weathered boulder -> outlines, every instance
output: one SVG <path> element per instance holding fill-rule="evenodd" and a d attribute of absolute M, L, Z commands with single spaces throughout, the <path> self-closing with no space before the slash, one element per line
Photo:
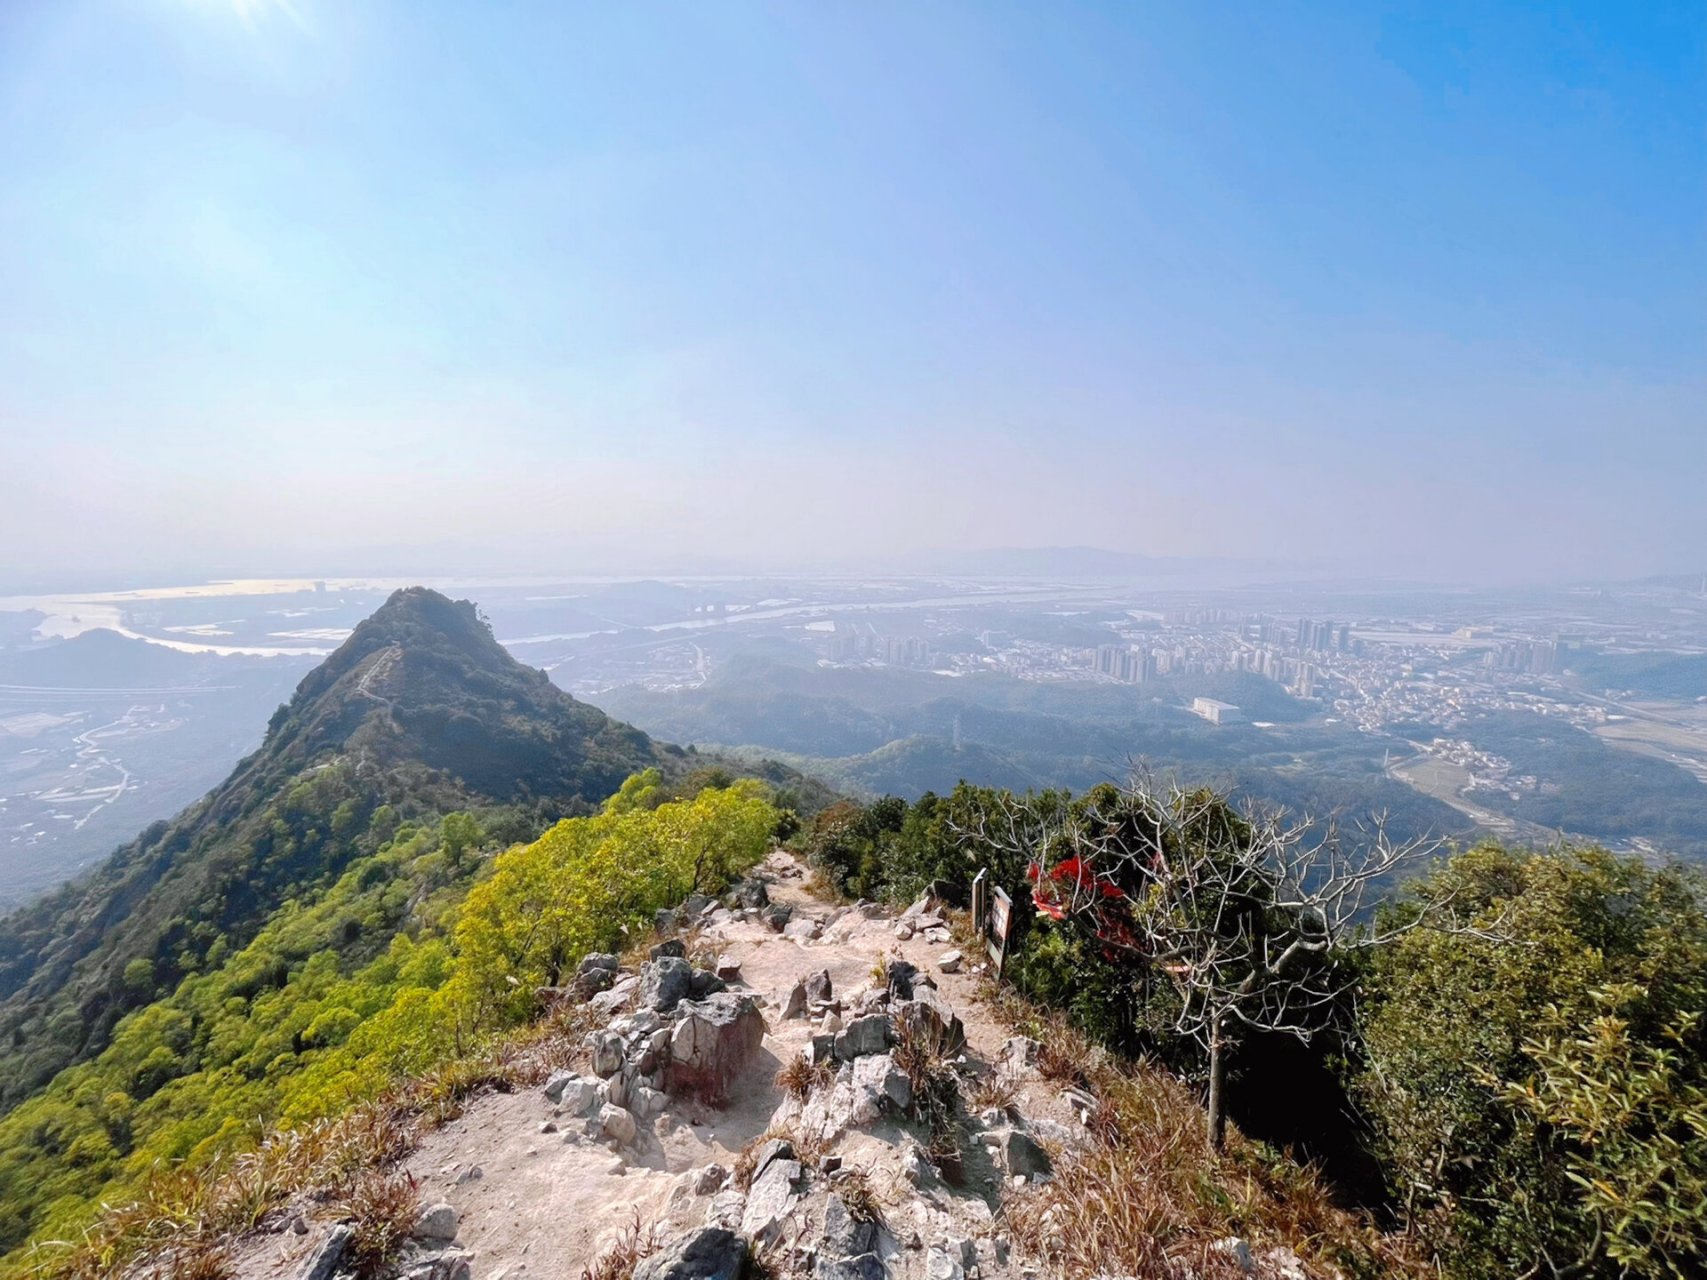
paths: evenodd
<path fill-rule="evenodd" d="M 757 1182 L 771 1162 L 778 1159 L 794 1159 L 796 1154 L 793 1144 L 788 1139 L 774 1138 L 763 1143 L 755 1153 L 750 1182 Z"/>
<path fill-rule="evenodd" d="M 877 1228 L 874 1222 L 855 1218 L 840 1195 L 832 1193 L 825 1203 L 823 1232 L 816 1252 L 835 1258 L 850 1258 L 873 1252 L 877 1246 Z"/>
<path fill-rule="evenodd" d="M 721 1227 L 734 1231 L 739 1229 L 746 1204 L 746 1193 L 733 1186 L 727 1186 L 714 1194 L 706 1215 L 706 1225 Z"/>
<path fill-rule="evenodd" d="M 899 1112 L 905 1112 L 912 1104 L 913 1094 L 910 1078 L 895 1065 L 892 1054 L 882 1053 L 859 1057 L 853 1061 L 853 1084 L 866 1091 L 880 1102 Z"/>
<path fill-rule="evenodd" d="M 441 1201 L 423 1208 L 418 1215 L 412 1233 L 415 1238 L 427 1241 L 449 1242 L 455 1239 L 459 1221 L 457 1212 L 453 1206 Z"/>
<path fill-rule="evenodd" d="M 964 1024 L 936 989 L 921 982 L 915 986 L 912 999 L 900 1003 L 894 1010 L 898 1023 L 918 1035 L 939 1046 L 945 1054 L 956 1054 L 965 1044 Z"/>
<path fill-rule="evenodd" d="M 665 1012 L 672 1011 L 681 1000 L 690 996 L 694 981 L 694 969 L 684 957 L 665 955 L 649 961 L 641 968 L 639 1000 L 643 1007 Z"/>
<path fill-rule="evenodd" d="M 706 894 L 696 892 L 688 897 L 682 904 L 680 910 L 682 916 L 691 919 L 698 916 L 708 909 L 716 905 L 715 901 Z"/>
<path fill-rule="evenodd" d="M 625 1061 L 625 1052 L 623 1037 L 619 1033 L 608 1031 L 594 1034 L 592 1045 L 592 1066 L 595 1073 L 602 1078 L 607 1078 L 621 1071 Z"/>
<path fill-rule="evenodd" d="M 833 987 L 831 978 L 827 969 L 822 969 L 810 975 L 805 980 L 805 992 L 808 1002 L 815 1005 L 829 1002 L 833 995 Z"/>
<path fill-rule="evenodd" d="M 849 1130 L 869 1126 L 880 1118 L 883 1095 L 856 1084 L 850 1079 L 838 1079 L 830 1088 L 815 1090 L 800 1111 L 799 1122 L 803 1130 L 826 1144 L 832 1143 Z"/>
<path fill-rule="evenodd" d="M 729 1179 L 729 1171 L 721 1164 L 711 1163 L 694 1172 L 691 1184 L 694 1194 L 703 1196 L 716 1194 Z"/>
<path fill-rule="evenodd" d="M 599 1112 L 598 1119 L 601 1133 L 624 1147 L 634 1143 L 638 1131 L 634 1116 L 631 1112 L 623 1107 L 607 1104 Z"/>
<path fill-rule="evenodd" d="M 718 1226 L 707 1226 L 690 1230 L 668 1240 L 655 1252 L 637 1264 L 633 1272 L 633 1280 L 738 1280 L 746 1260 L 747 1242 L 730 1229 Z"/>
<path fill-rule="evenodd" d="M 964 958 L 963 953 L 958 950 L 950 950 L 940 955 L 937 960 L 937 966 L 940 971 L 946 974 L 953 974 L 959 971 L 963 963 Z"/>
<path fill-rule="evenodd" d="M 735 895 L 739 904 L 748 908 L 759 909 L 770 905 L 768 890 L 764 882 L 755 878 L 748 878 L 738 883 L 735 888 Z"/>
<path fill-rule="evenodd" d="M 887 991 L 891 1000 L 904 1000 L 912 998 L 918 974 L 917 967 L 904 959 L 891 958 L 886 965 Z"/>
<path fill-rule="evenodd" d="M 632 1000 L 640 985 L 640 978 L 632 973 L 621 977 L 607 990 L 595 995 L 587 1002 L 590 1009 L 603 1016 L 610 1016 L 626 1006 Z"/>
<path fill-rule="evenodd" d="M 661 908 L 654 912 L 654 924 L 656 932 L 660 934 L 666 934 L 674 931 L 677 927 L 679 919 L 677 909 Z"/>
<path fill-rule="evenodd" d="M 685 957 L 685 946 L 680 938 L 669 938 L 655 945 L 649 950 L 649 959 L 654 961 L 664 957 Z"/>
<path fill-rule="evenodd" d="M 789 919 L 782 931 L 784 935 L 802 942 L 815 941 L 822 936 L 822 927 L 817 920 L 809 918 Z"/>
<path fill-rule="evenodd" d="M 735 957 L 728 955 L 723 955 L 718 957 L 715 963 L 715 972 L 717 977 L 726 982 L 737 980 L 741 974 L 740 962 Z"/>
<path fill-rule="evenodd" d="M 886 1273 L 877 1252 L 879 1241 L 876 1223 L 855 1218 L 839 1195 L 832 1194 L 825 1204 L 823 1233 L 814 1252 L 814 1280 L 882 1280 Z"/>
<path fill-rule="evenodd" d="M 836 1036 L 834 1050 L 835 1055 L 839 1060 L 848 1061 L 865 1055 L 883 1053 L 890 1046 L 890 1029 L 888 1017 L 881 1013 L 874 1013 L 863 1017 L 852 1019 Z"/>
<path fill-rule="evenodd" d="M 851 1258 L 820 1257 L 815 1260 L 813 1274 L 814 1280 L 886 1280 L 887 1272 L 880 1258 L 875 1253 L 867 1253 Z"/>
<path fill-rule="evenodd" d="M 965 1280 L 969 1270 L 977 1266 L 977 1249 L 970 1239 L 961 1238 L 941 1242 L 932 1245 L 927 1253 L 925 1270 L 926 1280 Z"/>
<path fill-rule="evenodd" d="M 579 974 L 574 979 L 572 988 L 576 996 L 582 999 L 587 999 L 609 989 L 615 983 L 617 975 L 614 970 L 600 969 L 595 968 Z"/>
<path fill-rule="evenodd" d="M 767 928 L 776 933 L 782 933 L 792 918 L 792 908 L 786 905 L 774 904 L 761 912 L 761 917 Z"/>
<path fill-rule="evenodd" d="M 1051 1160 L 1042 1147 L 1024 1131 L 1016 1128 L 998 1131 L 990 1136 L 995 1139 L 993 1154 L 1000 1167 L 1009 1175 L 1032 1178 L 1048 1176 L 1052 1170 Z"/>
<path fill-rule="evenodd" d="M 786 996 L 779 1000 L 782 1019 L 788 1020 L 805 1016 L 807 1004 L 807 995 L 804 981 L 797 981 Z"/>
<path fill-rule="evenodd" d="M 348 1224 L 337 1224 L 331 1228 L 309 1256 L 298 1274 L 298 1280 L 330 1280 L 337 1270 L 353 1237 L 353 1230 Z"/>
<path fill-rule="evenodd" d="M 403 1273 L 403 1280 L 473 1280 L 472 1264 L 476 1255 L 469 1250 L 453 1249 L 439 1254 L 417 1265 L 411 1267 Z"/>
<path fill-rule="evenodd" d="M 720 991 L 701 1001 L 684 1001 L 678 1010 L 679 1018 L 671 1036 L 670 1059 L 665 1074 L 666 1089 L 675 1094 L 691 1094 L 715 1103 L 723 1100 L 736 1076 L 760 1047 L 767 1027 L 752 996 Z"/>
<path fill-rule="evenodd" d="M 561 1107 L 566 1114 L 577 1116 L 586 1115 L 592 1110 L 598 1089 L 598 1082 L 570 1072 L 559 1071 L 554 1073 L 545 1086 L 545 1094 L 548 1099 Z"/>
<path fill-rule="evenodd" d="M 796 1160 L 779 1158 L 771 1161 L 751 1185 L 741 1220 L 741 1234 L 761 1245 L 767 1245 L 776 1240 L 798 1201 L 805 1175 L 803 1166 Z"/>
<path fill-rule="evenodd" d="M 727 988 L 727 983 L 721 973 L 708 970 L 694 969 L 692 975 L 691 985 L 688 998 L 699 1000 Z"/>
<path fill-rule="evenodd" d="M 602 953 L 594 952 L 585 956 L 576 970 L 578 975 L 600 970 L 608 971 L 614 973 L 619 969 L 619 958 L 613 953 Z"/>

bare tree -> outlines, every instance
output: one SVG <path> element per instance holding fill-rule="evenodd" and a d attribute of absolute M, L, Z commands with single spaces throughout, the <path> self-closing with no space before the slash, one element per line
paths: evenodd
<path fill-rule="evenodd" d="M 1354 971 L 1343 962 L 1356 951 L 1380 946 L 1415 928 L 1461 929 L 1447 900 L 1412 902 L 1399 920 L 1381 924 L 1371 917 L 1372 900 L 1403 868 L 1440 850 L 1437 840 L 1392 841 L 1380 819 L 1345 840 L 1337 824 L 1290 819 L 1283 811 L 1242 814 L 1220 792 L 1161 786 L 1140 773 L 1125 787 L 1099 787 L 1076 804 L 1047 813 L 1023 812 L 1027 802 L 1008 798 L 1014 812 L 993 814 L 968 836 L 1014 853 L 1024 841 L 1039 912 L 1086 929 L 1106 951 L 1124 952 L 1168 976 L 1180 997 L 1175 1030 L 1198 1041 L 1209 1059 L 1207 1141 L 1217 1150 L 1225 1143 L 1225 1064 L 1232 1045 L 1251 1032 L 1289 1034 L 1307 1043 L 1344 1009 Z"/>

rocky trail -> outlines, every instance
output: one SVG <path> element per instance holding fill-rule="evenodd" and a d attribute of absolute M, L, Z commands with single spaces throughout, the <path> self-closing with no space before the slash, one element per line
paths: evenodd
<path fill-rule="evenodd" d="M 945 921 L 924 901 L 899 914 L 870 904 L 833 907 L 806 892 L 801 864 L 779 850 L 721 903 L 699 897 L 664 919 L 650 959 L 625 972 L 615 956 L 589 956 L 563 998 L 586 1003 L 596 1026 L 575 1062 L 539 1087 L 481 1096 L 459 1117 L 427 1135 L 407 1164 L 425 1207 L 399 1274 L 414 1280 L 575 1280 L 636 1234 L 654 1249 L 632 1270 L 636 1280 L 736 1279 L 751 1252 L 775 1275 L 810 1275 L 822 1280 L 990 1280 L 1039 1274 L 1011 1252 L 1002 1221 L 1002 1204 L 1050 1174 L 1052 1156 L 1082 1139 L 1087 1097 L 1045 1081 L 1036 1066 L 1038 1044 L 1011 1035 L 977 996 L 982 957 L 960 955 Z M 330 1280 L 340 1273 L 341 1239 L 331 1232 L 256 1237 L 241 1260 L 240 1280 Z M 933 1140 L 918 1087 L 930 1088 L 926 1059 L 957 1082 L 959 1115 L 951 1141 Z M 790 1091 L 777 1078 L 788 1064 L 800 1086 Z"/>

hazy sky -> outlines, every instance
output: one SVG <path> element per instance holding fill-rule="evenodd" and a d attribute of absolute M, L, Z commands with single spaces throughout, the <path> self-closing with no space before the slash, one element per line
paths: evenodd
<path fill-rule="evenodd" d="M 1700 4 L 949 4 L 934 0 L 549 4 L 348 0 L 3 0 L 0 4 L 0 569 L 349 571 L 362 556 L 414 556 L 413 568 L 633 566 L 717 555 L 777 562 L 940 548 L 1083 543 L 1160 554 L 1286 557 L 1398 572 L 1501 577 L 1707 569 L 1707 8 Z"/>

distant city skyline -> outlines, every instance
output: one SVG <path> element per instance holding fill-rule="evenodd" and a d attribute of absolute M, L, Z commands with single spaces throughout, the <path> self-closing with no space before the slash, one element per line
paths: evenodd
<path fill-rule="evenodd" d="M 0 577 L 182 580 L 203 573 L 531 573 L 878 565 L 998 547 L 1090 547 L 1445 582 L 1523 582 L 1700 572 L 1707 536 L 1707 164 L 1707 12 L 1698 4 L 1211 7 L 1187 5 L 479 6 L 393 0 L 65 0 L 0 8 Z"/>

